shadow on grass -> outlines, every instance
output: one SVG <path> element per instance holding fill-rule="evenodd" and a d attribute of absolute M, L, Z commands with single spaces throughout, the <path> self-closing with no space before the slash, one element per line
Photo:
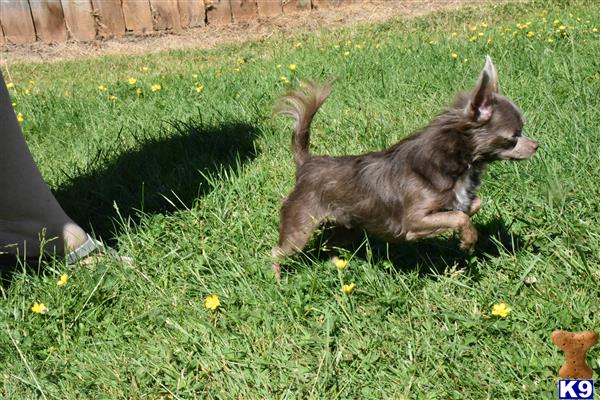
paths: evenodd
<path fill-rule="evenodd" d="M 69 182 L 54 192 L 55 196 L 68 215 L 87 231 L 109 243 L 120 228 L 120 219 L 138 223 L 142 214 L 166 213 L 194 206 L 194 201 L 211 191 L 210 180 L 215 178 L 219 172 L 227 171 L 256 157 L 255 141 L 258 135 L 256 127 L 243 123 L 232 123 L 215 126 L 198 123 L 172 122 L 171 127 L 160 131 L 159 135 L 146 133 L 138 134 L 132 133 L 137 144 L 115 158 L 114 153 L 119 153 L 120 140 L 116 140 L 109 148 L 100 149 L 88 168 L 68 173 Z M 5 284 L 19 263 L 14 256 L 0 254 L 0 271 Z M 34 261 L 27 263 L 33 274 L 38 272 Z"/>
<path fill-rule="evenodd" d="M 381 265 L 386 271 L 393 273 L 415 271 L 421 276 L 431 276 L 442 274 L 450 267 L 455 266 L 460 269 L 464 269 L 467 274 L 475 280 L 479 280 L 479 273 L 476 268 L 477 261 L 483 261 L 498 257 L 503 253 L 514 254 L 524 247 L 525 243 L 521 237 L 513 234 L 503 220 L 495 219 L 483 225 L 476 225 L 479 235 L 479 239 L 473 254 L 467 254 L 459 250 L 459 241 L 457 237 L 437 237 L 408 242 L 388 243 L 363 233 L 360 240 L 341 248 L 356 257 L 376 265 Z M 322 247 L 326 247 L 331 235 L 326 229 L 314 238 L 304 257 L 321 260 L 327 260 L 335 252 L 321 251 Z"/>
<path fill-rule="evenodd" d="M 149 214 L 169 212 L 193 206 L 194 201 L 211 190 L 209 180 L 219 172 L 229 170 L 237 165 L 254 159 L 257 155 L 254 144 L 258 130 L 248 124 L 236 123 L 214 126 L 207 126 L 177 122 L 171 124 L 174 129 L 165 137 L 159 138 L 135 136 L 140 149 L 125 153 L 112 161 L 104 161 L 114 149 L 98 151 L 97 163 L 107 166 L 98 171 L 80 174 L 70 180 L 69 184 L 57 190 L 54 194 L 69 216 L 84 228 L 105 240 L 110 240 L 120 228 L 115 222 L 122 218 L 138 223 L 141 213 Z"/>

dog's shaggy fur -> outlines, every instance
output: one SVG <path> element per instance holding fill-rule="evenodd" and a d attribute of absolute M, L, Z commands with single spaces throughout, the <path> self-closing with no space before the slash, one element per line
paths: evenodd
<path fill-rule="evenodd" d="M 362 229 L 387 241 L 410 240 L 431 236 L 453 229 L 459 230 L 461 235 L 461 250 L 472 251 L 478 235 L 469 217 L 479 210 L 480 202 L 476 195 L 482 172 L 487 164 L 496 160 L 515 160 L 530 158 L 537 150 L 537 143 L 521 135 L 523 124 L 521 113 L 511 101 L 498 93 L 497 74 L 491 60 L 488 56 L 477 85 L 470 93 L 459 95 L 452 106 L 432 121 L 428 126 L 387 149 L 362 155 L 337 157 L 313 156 L 309 153 L 309 139 L 310 125 L 316 112 L 330 94 L 331 84 L 308 83 L 282 97 L 277 111 L 293 118 L 295 122 L 292 145 L 296 167 L 296 185 L 281 207 L 279 244 L 271 251 L 274 258 L 273 269 L 279 279 L 280 260 L 303 249 L 314 230 L 324 221 L 331 221 L 341 230 Z"/>

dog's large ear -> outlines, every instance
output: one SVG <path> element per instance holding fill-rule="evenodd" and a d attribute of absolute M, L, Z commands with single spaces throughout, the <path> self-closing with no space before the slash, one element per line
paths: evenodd
<path fill-rule="evenodd" d="M 488 54 L 486 57 L 486 63 L 481 73 L 476 87 L 472 93 L 468 111 L 475 121 L 480 122 L 487 122 L 492 116 L 494 104 L 494 94 L 498 94 L 498 82 L 497 73 L 491 59 Z"/>

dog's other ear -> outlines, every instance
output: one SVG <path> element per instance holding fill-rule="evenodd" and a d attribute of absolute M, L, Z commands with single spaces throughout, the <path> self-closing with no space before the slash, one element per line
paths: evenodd
<path fill-rule="evenodd" d="M 492 117 L 494 102 L 494 94 L 498 94 L 498 82 L 497 73 L 491 59 L 488 54 L 486 57 L 486 63 L 480 75 L 477 85 L 472 94 L 468 112 L 472 115 L 473 119 L 478 122 L 486 122 Z"/>

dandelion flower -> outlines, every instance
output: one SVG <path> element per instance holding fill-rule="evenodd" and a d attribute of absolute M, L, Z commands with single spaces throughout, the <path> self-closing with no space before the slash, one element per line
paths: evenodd
<path fill-rule="evenodd" d="M 297 66 L 295 65 L 297 64 L 292 64 L 294 63 L 290 64 L 289 63 L 289 67 L 290 71 L 295 71 Z"/>
<path fill-rule="evenodd" d="M 478 32 L 478 36 L 482 37 L 483 35 L 484 37 L 484 33 L 482 32 Z"/>
<path fill-rule="evenodd" d="M 535 36 L 535 32 L 531 31 L 530 30 L 527 34 L 528 39 L 529 38 L 533 38 Z"/>
<path fill-rule="evenodd" d="M 506 318 L 508 315 L 512 310 L 512 308 L 511 308 L 504 303 L 498 303 L 500 304 L 495 304 L 492 309 L 492 315 L 501 317 L 502 318 Z"/>
<path fill-rule="evenodd" d="M 13 108 L 16 107 L 17 103 L 16 102 L 12 102 L 11 104 Z"/>
<path fill-rule="evenodd" d="M 350 52 L 349 51 L 345 51 L 344 54 L 344 56 L 349 56 L 350 54 Z"/>
<path fill-rule="evenodd" d="M 287 83 L 290 81 L 287 79 L 288 78 L 282 75 L 281 77 L 280 75 L 280 80 L 285 83 Z"/>
<path fill-rule="evenodd" d="M 60 277 L 58 281 L 57 280 L 57 285 L 60 287 L 65 286 L 67 283 L 69 278 L 67 274 L 68 273 L 63 273 Z"/>
<path fill-rule="evenodd" d="M 24 121 L 24 117 L 22 113 L 18 113 L 16 117 L 17 117 L 17 121 L 20 123 L 22 123 Z"/>
<path fill-rule="evenodd" d="M 339 257 L 334 257 L 332 261 L 333 261 L 334 265 L 339 269 L 343 269 L 347 268 L 348 264 L 348 261 L 343 259 L 337 258 Z"/>
<path fill-rule="evenodd" d="M 485 28 L 489 27 L 487 26 L 489 25 L 485 22 L 481 22 L 480 25 L 480 27 Z"/>
<path fill-rule="evenodd" d="M 474 26 L 470 26 L 468 27 L 469 31 L 473 32 L 477 30 L 477 26 L 476 25 Z"/>
<path fill-rule="evenodd" d="M 555 19 L 553 22 L 553 26 L 554 24 L 555 26 L 560 24 L 560 20 L 559 19 Z"/>
<path fill-rule="evenodd" d="M 128 78 L 128 81 L 127 81 L 129 85 L 134 85 L 137 81 L 137 79 L 132 77 Z"/>
<path fill-rule="evenodd" d="M 346 284 L 342 286 L 342 291 L 347 294 L 349 294 L 355 289 L 356 285 L 355 283 L 350 283 L 352 284 Z"/>
<path fill-rule="evenodd" d="M 203 91 L 204 87 L 204 86 L 200 84 L 196 84 L 195 89 L 197 93 L 201 93 Z"/>
<path fill-rule="evenodd" d="M 30 79 L 29 81 L 29 85 L 34 85 L 35 83 L 35 81 Z"/>
<path fill-rule="evenodd" d="M 451 53 L 451 58 L 454 59 L 458 59 L 458 54 L 456 53 Z"/>
<path fill-rule="evenodd" d="M 103 85 L 99 85 L 98 88 L 101 91 L 106 91 L 108 90 L 107 86 Z"/>
<path fill-rule="evenodd" d="M 140 87 L 136 88 L 135 92 L 137 96 L 140 96 L 143 92 L 142 88 L 138 88 Z"/>
<path fill-rule="evenodd" d="M 112 94 L 109 98 L 109 100 L 113 101 L 113 102 L 117 100 L 118 99 L 117 96 L 113 95 Z"/>
<path fill-rule="evenodd" d="M 598 32 L 598 29 L 595 27 L 594 26 L 591 30 L 591 32 L 596 33 Z"/>
<path fill-rule="evenodd" d="M 8 82 L 6 85 L 7 88 L 9 89 L 14 88 L 14 83 L 12 82 Z"/>
<path fill-rule="evenodd" d="M 148 72 L 149 71 L 149 67 L 145 66 L 144 66 L 140 69 L 144 72 Z"/>
<path fill-rule="evenodd" d="M 46 305 L 42 303 L 34 303 L 31 309 L 32 312 L 38 314 L 46 314 L 48 311 L 48 309 Z"/>
<path fill-rule="evenodd" d="M 215 310 L 220 306 L 220 301 L 219 297 L 215 294 L 213 294 L 206 297 L 204 304 L 206 309 Z"/>
<path fill-rule="evenodd" d="M 28 88 L 24 90 L 24 94 L 26 95 L 30 95 L 30 89 Z"/>
<path fill-rule="evenodd" d="M 157 83 L 152 85 L 151 86 L 151 90 L 152 92 L 156 92 L 160 91 L 162 87 L 161 86 L 161 85 Z"/>

